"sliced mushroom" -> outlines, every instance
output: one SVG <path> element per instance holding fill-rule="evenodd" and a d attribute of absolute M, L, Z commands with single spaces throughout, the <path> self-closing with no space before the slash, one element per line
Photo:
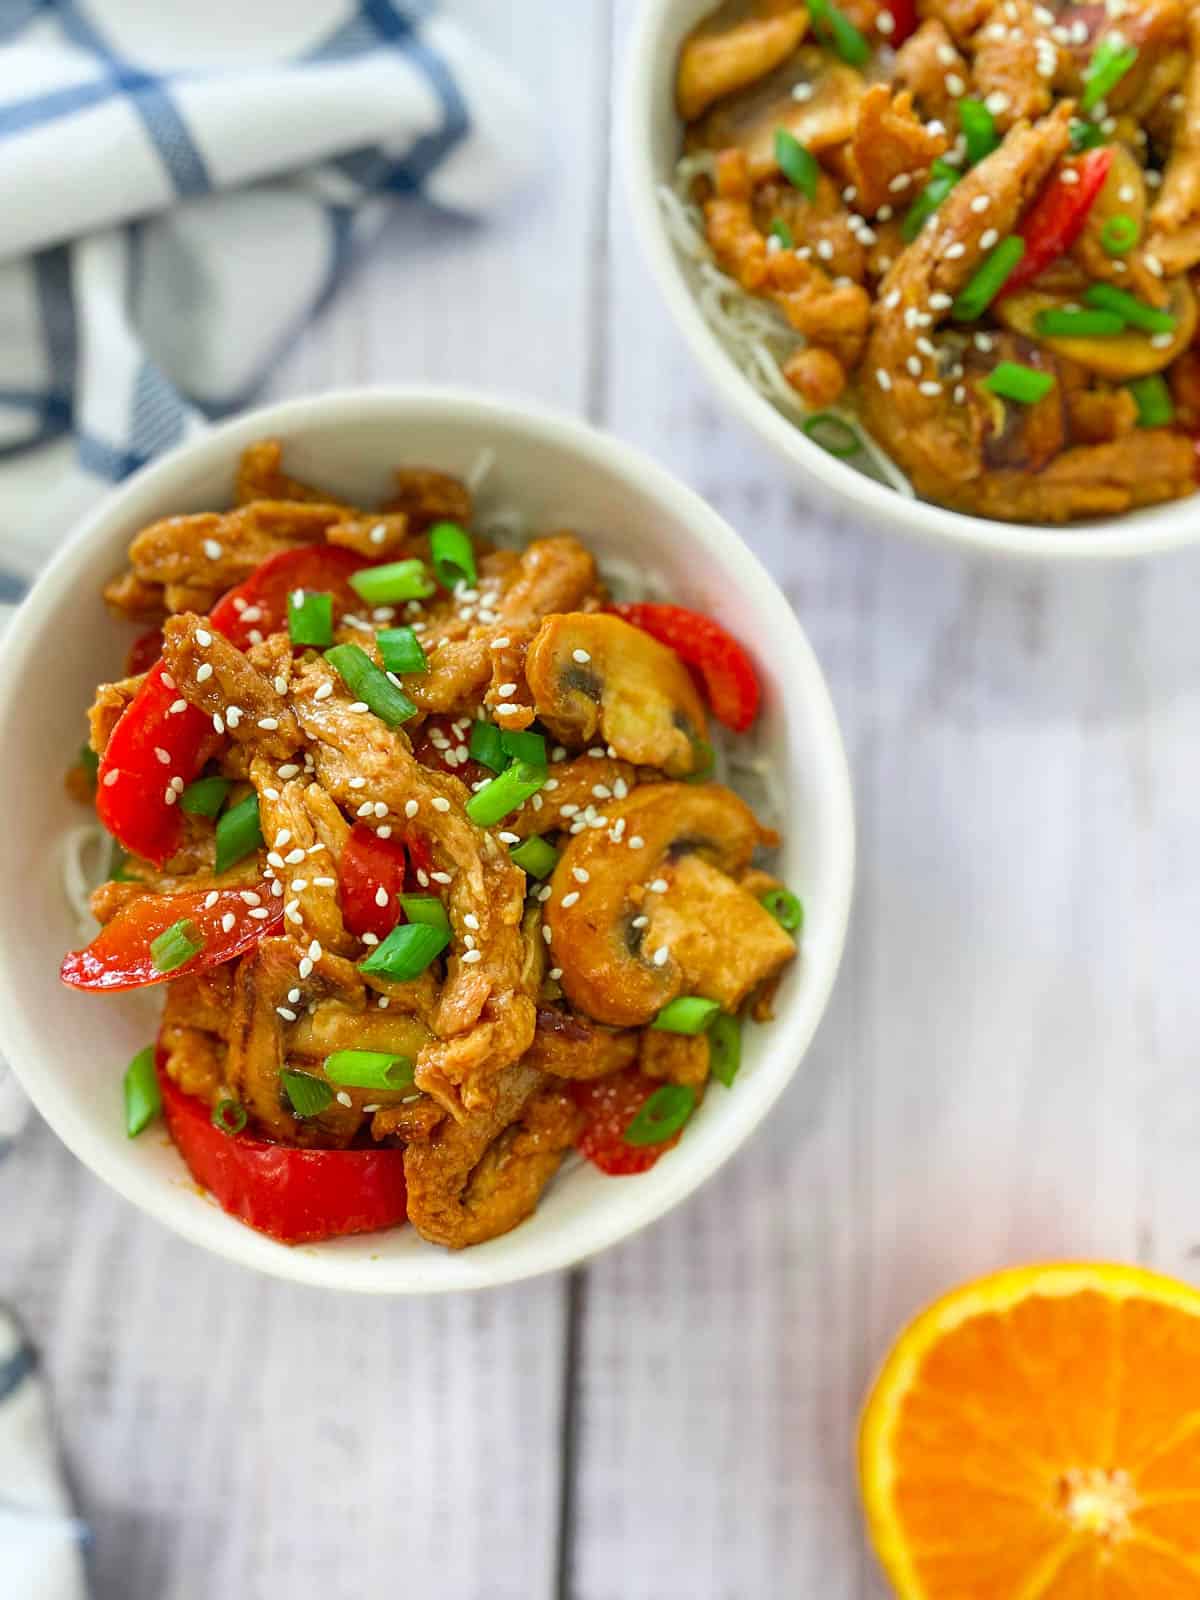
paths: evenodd
<path fill-rule="evenodd" d="M 697 855 L 687 855 L 661 869 L 666 889 L 646 902 L 650 918 L 644 944 L 651 950 L 666 947 L 682 975 L 684 991 L 718 1001 L 724 1010 L 734 1012 L 754 989 L 777 973 L 796 953 L 795 943 L 779 923 L 742 885 Z"/>
<path fill-rule="evenodd" d="M 772 72 L 716 106 L 688 132 L 687 148 L 719 150 L 739 147 L 748 157 L 751 180 L 757 182 L 779 170 L 775 150 L 775 130 L 783 127 L 814 153 L 846 143 L 853 136 L 857 122 L 859 102 L 866 91 L 866 82 L 856 70 L 835 60 L 818 47 L 803 45 Z M 796 99 L 793 92 L 800 85 L 811 91 L 806 98 Z"/>
<path fill-rule="evenodd" d="M 624 801 L 605 806 L 609 827 L 585 829 L 571 839 L 555 870 L 544 916 L 563 990 L 574 1007 L 588 1017 L 618 1027 L 636 1027 L 648 1023 L 667 1002 L 684 989 L 684 972 L 672 953 L 656 962 L 658 944 L 649 942 L 647 930 L 664 865 L 694 852 L 728 874 L 740 873 L 749 863 L 756 844 L 774 837 L 762 830 L 750 809 L 733 791 L 718 785 L 651 784 L 640 787 Z M 624 824 L 616 843 L 610 835 L 618 821 Z"/>
<path fill-rule="evenodd" d="M 783 61 L 803 38 L 808 26 L 807 12 L 798 5 L 774 15 L 755 14 L 759 8 L 748 6 L 744 0 L 727 0 L 689 35 L 681 49 L 676 86 L 677 104 L 681 118 L 689 122 L 697 117 L 718 99 L 752 84 Z"/>
<path fill-rule="evenodd" d="M 528 649 L 525 669 L 538 717 L 556 738 L 572 747 L 586 745 L 598 735 L 623 760 L 660 769 L 677 778 L 691 774 L 704 759 L 697 745 L 707 737 L 707 720 L 702 701 L 690 675 L 674 652 L 616 616 L 578 612 L 546 618 Z"/>
<path fill-rule="evenodd" d="M 1173 280 L 1166 309 L 1177 319 L 1171 342 L 1158 346 L 1149 334 L 1132 328 L 1116 336 L 1100 338 L 1048 337 L 1036 332 L 1036 317 L 1042 310 L 1063 308 L 1070 300 L 1032 290 L 999 301 L 995 308 L 999 319 L 1009 328 L 1033 338 L 1060 357 L 1067 358 L 1099 376 L 1118 381 L 1143 377 L 1164 369 L 1190 345 L 1197 326 L 1196 298 L 1186 278 Z"/>

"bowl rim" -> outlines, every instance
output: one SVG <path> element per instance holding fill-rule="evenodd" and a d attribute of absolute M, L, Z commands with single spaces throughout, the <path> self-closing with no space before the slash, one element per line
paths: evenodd
<path fill-rule="evenodd" d="M 663 1164 L 661 1181 L 639 1201 L 632 1185 L 626 1203 L 588 1212 L 521 1254 L 508 1253 L 494 1265 L 478 1250 L 439 1252 L 436 1273 L 429 1274 L 424 1253 L 409 1259 L 342 1257 L 318 1247 L 285 1247 L 205 1206 L 164 1204 L 164 1178 L 153 1167 L 119 1164 L 94 1126 L 95 1120 L 40 1061 L 45 1046 L 5 963 L 0 963 L 0 1048 L 42 1117 L 80 1161 L 127 1200 L 183 1237 L 233 1262 L 284 1280 L 337 1290 L 390 1295 L 446 1292 L 511 1284 L 579 1264 L 664 1216 L 734 1155 L 798 1071 L 828 1005 L 846 941 L 855 877 L 855 829 L 850 771 L 829 688 L 803 628 L 772 577 L 725 520 L 686 485 L 634 445 L 533 401 L 447 386 L 409 385 L 343 389 L 257 408 L 194 438 L 136 472 L 80 521 L 40 574 L 0 642 L 0 729 L 6 723 L 19 669 L 68 599 L 72 574 L 82 552 L 128 517 L 128 503 L 157 494 L 168 508 L 172 485 L 198 471 L 232 461 L 242 446 L 264 435 L 312 432 L 372 416 L 402 420 L 405 414 L 452 425 L 455 418 L 516 427 L 585 459 L 603 473 L 637 482 L 639 489 L 668 506 L 690 532 L 736 551 L 741 581 L 770 624 L 774 647 L 790 652 L 783 707 L 803 705 L 820 758 L 813 764 L 829 824 L 828 895 L 813 982 L 802 998 L 772 1022 L 771 1039 L 744 1095 L 730 1097 L 723 1108 L 724 1138 L 706 1160 Z"/>
<path fill-rule="evenodd" d="M 682 36 L 669 17 L 678 0 L 641 0 L 633 21 L 622 80 L 617 138 L 625 191 L 642 254 L 678 328 L 722 401 L 794 471 L 819 480 L 828 490 L 863 513 L 866 526 L 889 528 L 938 547 L 1029 561 L 1090 561 L 1127 560 L 1185 548 L 1200 540 L 1200 508 L 1187 499 L 1148 509 L 1159 514 L 1149 527 L 1133 520 L 1139 513 L 1124 513 L 1108 522 L 1081 523 L 1065 528 L 1021 522 L 1008 523 L 957 512 L 921 499 L 911 499 L 861 473 L 813 443 L 751 384 L 705 321 L 664 224 L 657 194 L 660 178 L 652 166 L 656 82 L 664 55 L 674 61 Z"/>

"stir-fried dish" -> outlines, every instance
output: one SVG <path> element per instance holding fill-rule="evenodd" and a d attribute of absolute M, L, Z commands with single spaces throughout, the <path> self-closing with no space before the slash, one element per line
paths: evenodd
<path fill-rule="evenodd" d="M 369 512 L 283 475 L 280 445 L 264 440 L 242 457 L 233 509 L 167 517 L 139 532 L 105 598 L 118 615 L 151 626 L 132 648 L 128 677 L 97 689 L 85 758 L 72 775 L 121 849 L 118 867 L 90 899 L 100 933 L 63 962 L 62 979 L 79 990 L 166 989 L 160 1037 L 131 1062 L 124 1081 L 128 1132 L 139 1133 L 160 1110 L 195 1178 L 240 1219 L 289 1243 L 409 1222 L 429 1241 L 460 1248 L 508 1231 L 527 1216 L 573 1145 L 607 1173 L 643 1172 L 677 1140 L 712 1076 L 731 1086 L 739 1063 L 741 1016 L 767 1019 L 774 982 L 796 953 L 801 903 L 754 861 L 778 840 L 733 790 L 714 780 L 714 718 L 740 734 L 756 719 L 759 688 L 747 654 L 716 622 L 671 604 L 612 604 L 586 546 L 560 531 L 508 550 L 472 531 L 472 496 L 463 482 L 430 470 L 397 471 L 393 499 Z"/>
<path fill-rule="evenodd" d="M 677 189 L 663 194 L 676 238 L 699 262 L 702 304 L 764 391 L 793 408 L 816 441 L 932 501 L 986 517 L 1060 523 L 1187 496 L 1195 490 L 1200 401 L 1195 270 L 1200 259 L 1200 3 L 1192 0 L 741 0 L 727 0 L 683 42 L 675 87 L 686 133 Z"/>

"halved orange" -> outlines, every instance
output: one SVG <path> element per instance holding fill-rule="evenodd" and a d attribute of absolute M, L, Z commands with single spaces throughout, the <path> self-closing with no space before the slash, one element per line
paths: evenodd
<path fill-rule="evenodd" d="M 1153 1273 L 1122 1266 L 1067 1264 L 1009 1270 L 960 1288 L 931 1307 L 905 1330 L 889 1356 L 865 1407 L 860 1435 L 860 1477 L 869 1528 L 884 1569 L 904 1600 L 1200 1600 L 1200 1291 Z"/>

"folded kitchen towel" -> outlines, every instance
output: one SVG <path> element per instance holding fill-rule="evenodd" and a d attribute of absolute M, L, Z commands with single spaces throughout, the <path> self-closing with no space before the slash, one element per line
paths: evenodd
<path fill-rule="evenodd" d="M 0 625 L 51 546 L 99 492 L 218 416 L 245 405 L 289 340 L 332 294 L 356 246 L 378 231 L 396 197 L 413 196 L 461 215 L 481 216 L 500 205 L 532 168 L 537 139 L 527 97 L 458 25 L 421 0 L 206 0 L 203 5 L 148 4 L 143 0 L 0 0 L 0 350 Z M 0 1063 L 0 1156 L 23 1119 L 24 1100 Z"/>
<path fill-rule="evenodd" d="M 527 98 L 454 22 L 420 0 L 206 0 L 203 5 L 147 4 L 142 0 L 0 0 L 0 146 L 4 199 L 0 215 L 0 602 L 17 598 L 49 546 L 100 488 L 126 475 L 212 417 L 244 405 L 294 331 L 330 296 L 356 244 L 378 230 L 393 197 L 418 194 L 438 207 L 478 216 L 499 205 L 531 168 L 536 141 Z"/>
<path fill-rule="evenodd" d="M 0 1302 L 0 1593 L 15 1600 L 81 1600 L 86 1591 L 85 1551 L 87 1528 L 74 1514 L 61 1471 L 45 1389 L 32 1349 L 14 1315 Z"/>

